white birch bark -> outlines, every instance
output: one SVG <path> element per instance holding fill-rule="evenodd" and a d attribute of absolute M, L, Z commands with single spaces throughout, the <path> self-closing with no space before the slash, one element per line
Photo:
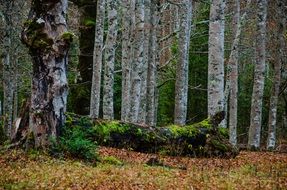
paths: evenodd
<path fill-rule="evenodd" d="M 105 10 L 106 0 L 99 0 L 97 3 L 97 13 L 95 31 L 95 40 L 93 56 L 93 66 L 92 85 L 91 90 L 90 111 L 90 117 L 94 119 L 99 118 L 100 99 L 101 89 L 101 82 L 102 62 L 103 58 L 102 54 L 103 50 L 104 26 L 105 14 Z"/>
<path fill-rule="evenodd" d="M 113 97 L 114 91 L 113 93 L 114 79 L 114 71 L 115 57 L 115 53 L 117 36 L 118 28 L 117 30 L 118 25 L 117 18 L 117 1 L 113 0 L 109 0 L 107 1 L 108 5 L 108 21 L 109 25 L 108 28 L 108 32 L 105 45 L 105 62 L 104 77 L 103 98 L 103 119 L 107 119 L 111 120 L 114 119 L 114 112 Z"/>
<path fill-rule="evenodd" d="M 186 123 L 187 109 L 188 87 L 188 74 L 189 54 L 190 40 L 191 30 L 192 8 L 192 0 L 184 0 L 181 4 L 179 12 L 181 17 L 180 20 L 180 29 L 178 42 L 179 48 L 179 56 L 176 71 L 175 97 L 174 121 L 175 124 L 179 125 L 183 125 Z"/>
<path fill-rule="evenodd" d="M 257 18 L 257 31 L 258 33 L 256 37 L 256 62 L 254 74 L 254 80 L 252 98 L 250 121 L 249 133 L 248 142 L 248 149 L 258 149 L 260 146 L 261 129 L 262 117 L 262 105 L 264 89 L 265 75 L 266 48 L 266 28 L 267 6 L 267 0 L 257 0 L 258 9 Z"/>
<path fill-rule="evenodd" d="M 210 12 L 209 31 L 209 39 L 208 62 L 208 116 L 213 116 L 217 112 L 224 110 L 224 41 L 225 21 L 224 17 L 225 5 L 225 0 L 213 0 L 211 4 Z"/>
<path fill-rule="evenodd" d="M 133 45 L 134 57 L 132 66 L 131 83 L 130 109 L 129 117 L 129 121 L 132 122 L 138 122 L 140 105 L 142 77 L 143 68 L 144 60 L 143 58 L 144 54 L 144 4 L 142 0 L 135 0 L 135 21 L 134 40 Z"/>
<path fill-rule="evenodd" d="M 156 1 L 152 1 L 150 5 L 151 5 L 150 10 L 150 22 L 151 26 L 150 27 L 149 46 L 150 52 L 149 50 L 148 63 L 147 86 L 147 111 L 146 124 L 149 126 L 155 126 L 156 124 L 156 87 L 157 83 L 156 79 L 157 73 L 157 62 L 158 52 L 157 33 L 158 21 L 157 6 Z"/>
<path fill-rule="evenodd" d="M 123 14 L 122 23 L 122 92 L 121 113 L 121 120 L 124 121 L 128 121 L 128 118 L 130 106 L 130 99 L 131 79 L 131 64 L 133 59 L 132 42 L 132 36 L 133 26 L 132 22 L 134 19 L 132 15 L 134 15 L 134 3 L 136 2 L 129 0 L 122 0 L 122 10 Z"/>
<path fill-rule="evenodd" d="M 276 133 L 278 102 L 281 80 L 281 71 L 284 58 L 284 53 L 283 53 L 285 45 L 285 42 L 284 31 L 286 31 L 286 19 L 282 11 L 283 7 L 283 3 L 279 0 L 277 0 L 277 6 L 278 10 L 277 11 L 278 30 L 276 35 L 277 37 L 277 47 L 279 47 L 275 50 L 277 55 L 276 56 L 274 68 L 274 76 L 270 101 L 269 115 L 268 128 L 267 149 L 271 150 L 275 149 L 276 141 Z"/>

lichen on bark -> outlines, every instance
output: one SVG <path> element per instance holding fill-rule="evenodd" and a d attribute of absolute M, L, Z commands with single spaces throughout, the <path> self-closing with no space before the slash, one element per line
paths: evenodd
<path fill-rule="evenodd" d="M 34 141 L 36 147 L 43 148 L 47 147 L 50 138 L 58 136 L 60 129 L 64 124 L 65 120 L 64 112 L 66 111 L 67 96 L 68 90 L 66 74 L 67 58 L 67 52 L 72 39 L 72 34 L 67 31 L 67 26 L 65 16 L 68 2 L 65 0 L 46 0 L 42 1 L 38 0 L 33 0 L 31 6 L 29 17 L 25 23 L 22 33 L 22 40 L 30 50 L 29 52 L 32 58 L 33 68 L 31 101 L 30 114 L 29 129 L 32 132 Z"/>

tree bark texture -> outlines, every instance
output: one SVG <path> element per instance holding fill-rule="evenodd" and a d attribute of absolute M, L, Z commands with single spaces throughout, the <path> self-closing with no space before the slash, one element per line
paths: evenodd
<path fill-rule="evenodd" d="M 14 85 L 14 67 L 15 65 L 13 63 L 15 58 L 14 58 L 12 53 L 13 51 L 12 36 L 13 34 L 12 15 L 14 7 L 14 2 L 12 1 L 6 1 L 3 3 L 4 27 L 4 33 L 3 44 L 4 48 L 2 62 L 3 60 L 3 94 L 4 98 L 3 107 L 3 113 L 5 118 L 4 123 L 4 130 L 7 137 L 10 138 L 12 134 L 13 112 L 13 107 Z"/>
<path fill-rule="evenodd" d="M 141 97 L 141 92 L 142 78 L 144 59 L 144 4 L 142 0 L 135 0 L 135 23 L 134 38 L 133 47 L 134 55 L 132 67 L 131 80 L 131 87 L 130 106 L 129 121 L 132 122 L 137 123 L 139 118 L 139 113 Z"/>
<path fill-rule="evenodd" d="M 208 116 L 212 116 L 214 114 L 219 111 L 224 111 L 224 42 L 225 20 L 224 16 L 225 6 L 225 0 L 213 0 L 211 4 L 210 12 L 209 31 L 209 35 L 208 70 Z"/>
<path fill-rule="evenodd" d="M 106 0 L 99 0 L 97 4 L 97 19 L 95 29 L 95 40 L 93 58 L 93 68 L 92 85 L 91 92 L 90 113 L 90 117 L 94 119 L 99 118 L 100 101 L 101 87 L 101 79 L 103 54 L 104 32 L 105 9 L 106 5 Z"/>
<path fill-rule="evenodd" d="M 257 18 L 257 26 L 256 47 L 256 61 L 254 73 L 254 80 L 252 98 L 251 108 L 250 121 L 249 133 L 248 144 L 248 149 L 258 149 L 260 146 L 261 129 L 262 119 L 262 105 L 264 89 L 265 75 L 266 48 L 266 28 L 267 6 L 267 0 L 257 0 L 258 9 Z"/>
<path fill-rule="evenodd" d="M 150 25 L 149 48 L 148 64 L 147 83 L 147 107 L 146 124 L 149 126 L 155 126 L 156 124 L 156 100 L 157 70 L 158 48 L 159 47 L 158 42 L 157 36 L 158 22 L 157 2 L 152 0 L 150 10 L 151 11 L 150 15 Z"/>
<path fill-rule="evenodd" d="M 181 16 L 180 21 L 180 29 L 178 42 L 179 48 L 178 62 L 177 64 L 175 90 L 175 100 L 174 119 L 174 123 L 178 125 L 185 125 L 186 122 L 187 110 L 188 84 L 188 74 L 189 54 L 190 40 L 191 30 L 192 8 L 192 0 L 186 0 L 182 2 L 179 12 Z"/>
<path fill-rule="evenodd" d="M 148 68 L 149 54 L 150 52 L 149 43 L 151 28 L 151 0 L 145 0 L 144 3 L 144 18 L 145 22 L 144 27 L 144 50 L 143 69 L 141 81 L 141 100 L 140 104 L 139 117 L 138 122 L 141 123 L 146 123 L 147 111 L 147 86 Z"/>
<path fill-rule="evenodd" d="M 276 34 L 274 35 L 278 38 L 276 40 L 277 46 L 276 50 L 275 50 L 277 54 L 275 59 L 274 68 L 274 76 L 271 94 L 270 100 L 269 115 L 268 128 L 267 149 L 271 150 L 275 149 L 276 141 L 276 133 L 278 102 L 280 88 L 281 80 L 281 73 L 282 65 L 284 61 L 284 55 L 283 50 L 284 52 L 285 42 L 284 31 L 286 31 L 286 18 L 285 18 L 282 10 L 284 9 L 284 4 L 279 0 L 276 1 L 277 5 L 278 11 L 276 14 L 276 19 L 278 22 L 278 30 Z"/>
<path fill-rule="evenodd" d="M 67 52 L 73 37 L 71 33 L 67 32 L 66 13 L 68 3 L 67 0 L 33 0 L 31 6 L 29 17 L 24 26 L 22 33 L 22 40 L 29 48 L 33 64 L 32 89 L 29 127 L 32 133 L 35 145 L 35 147 L 45 148 L 49 143 L 49 138 L 53 137 L 57 137 L 61 128 L 64 124 L 68 90 L 66 74 L 67 58 Z"/>
<path fill-rule="evenodd" d="M 247 14 L 246 10 L 240 17 L 240 2 L 239 0 L 235 0 L 234 7 L 234 19 L 233 17 L 234 29 L 235 33 L 233 42 L 227 66 L 228 67 L 226 81 L 225 90 L 224 95 L 225 93 L 225 105 L 226 115 L 225 113 L 226 118 L 225 119 L 227 123 L 227 116 L 229 115 L 229 135 L 230 143 L 236 146 L 237 142 L 237 121 L 238 99 L 238 74 L 239 52 L 240 38 L 241 34 L 243 25 Z M 246 7 L 250 7 L 251 0 L 248 0 L 247 3 Z M 229 99 L 229 114 L 227 113 L 227 105 Z"/>
<path fill-rule="evenodd" d="M 104 77 L 103 98 L 103 118 L 106 119 L 110 120 L 114 119 L 114 109 L 113 100 L 114 94 L 113 90 L 114 84 L 114 72 L 115 58 L 115 54 L 117 35 L 118 30 L 117 11 L 117 1 L 115 0 L 108 0 L 108 32 L 105 44 L 105 62 Z"/>
<path fill-rule="evenodd" d="M 134 10 L 135 2 L 130 0 L 122 0 L 122 10 L 123 14 L 122 25 L 122 92 L 121 113 L 121 120 L 124 121 L 128 121 L 129 112 L 130 106 L 130 100 L 131 78 L 131 64 L 133 59 L 132 42 L 133 37 L 132 36 L 132 32 L 134 28 L 134 22 L 131 22 L 134 20 L 133 15 Z"/>

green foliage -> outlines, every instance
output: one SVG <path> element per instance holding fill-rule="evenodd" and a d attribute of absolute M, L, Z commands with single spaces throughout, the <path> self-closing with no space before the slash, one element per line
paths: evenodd
<path fill-rule="evenodd" d="M 58 140 L 54 139 L 50 139 L 51 143 L 50 152 L 54 155 L 61 156 L 66 155 L 71 157 L 85 160 L 94 162 L 98 160 L 97 151 L 97 147 L 96 143 L 89 139 L 89 132 L 90 134 L 89 128 L 84 127 L 86 123 L 85 119 L 82 119 L 84 120 L 80 122 L 80 126 L 68 126 L 71 125 L 71 121 L 69 119 L 67 125 L 63 130 L 62 134 L 59 138 Z"/>
<path fill-rule="evenodd" d="M 64 32 L 61 36 L 62 39 L 69 42 L 69 43 L 73 42 L 73 40 L 75 36 L 76 35 L 70 32 Z"/>
<path fill-rule="evenodd" d="M 115 157 L 113 156 L 105 156 L 105 157 L 101 159 L 101 162 L 105 164 L 109 164 L 113 165 L 122 166 L 123 164 L 124 163 Z"/>
<path fill-rule="evenodd" d="M 130 130 L 130 126 L 126 124 L 120 124 L 119 121 L 106 121 L 108 122 L 103 122 L 93 127 L 93 131 L 92 134 L 97 137 L 95 138 L 100 142 L 108 142 L 112 133 L 119 134 L 123 135 L 124 134 L 129 130 Z"/>
<path fill-rule="evenodd" d="M 90 27 L 95 26 L 96 22 L 95 19 L 87 18 L 84 20 L 84 25 L 88 27 Z"/>
<path fill-rule="evenodd" d="M 196 136 L 199 132 L 199 130 L 195 125 L 191 125 L 183 127 L 175 125 L 172 125 L 168 127 L 169 131 L 170 129 L 171 131 L 175 138 L 176 137 L 183 137 L 183 136 L 187 137 L 191 137 L 191 138 Z"/>
<path fill-rule="evenodd" d="M 6 140 L 7 140 L 4 130 L 3 120 L 1 118 L 0 123 L 0 145 L 3 145 Z"/>
<path fill-rule="evenodd" d="M 207 91 L 203 89 L 207 89 L 208 55 L 208 34 L 209 28 L 208 23 L 202 21 L 209 20 L 209 4 L 205 3 L 201 3 L 198 8 L 194 15 L 194 21 L 195 26 L 192 30 L 190 44 L 189 61 L 190 59 L 189 70 L 189 86 L 194 87 L 199 87 L 197 88 L 190 88 L 188 95 L 188 116 L 187 118 L 188 122 L 192 123 L 201 121 L 207 117 Z"/>

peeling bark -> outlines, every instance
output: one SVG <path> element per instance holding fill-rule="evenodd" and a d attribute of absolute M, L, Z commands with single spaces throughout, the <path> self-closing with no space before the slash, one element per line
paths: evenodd
<path fill-rule="evenodd" d="M 22 33 L 22 40 L 29 48 L 33 64 L 32 89 L 29 128 L 32 133 L 35 145 L 35 147 L 44 148 L 49 144 L 49 139 L 57 137 L 61 128 L 64 124 L 68 90 L 66 74 L 67 58 L 67 52 L 73 37 L 71 33 L 67 32 L 66 13 L 68 3 L 67 0 L 33 0 L 28 20 L 25 23 Z"/>

